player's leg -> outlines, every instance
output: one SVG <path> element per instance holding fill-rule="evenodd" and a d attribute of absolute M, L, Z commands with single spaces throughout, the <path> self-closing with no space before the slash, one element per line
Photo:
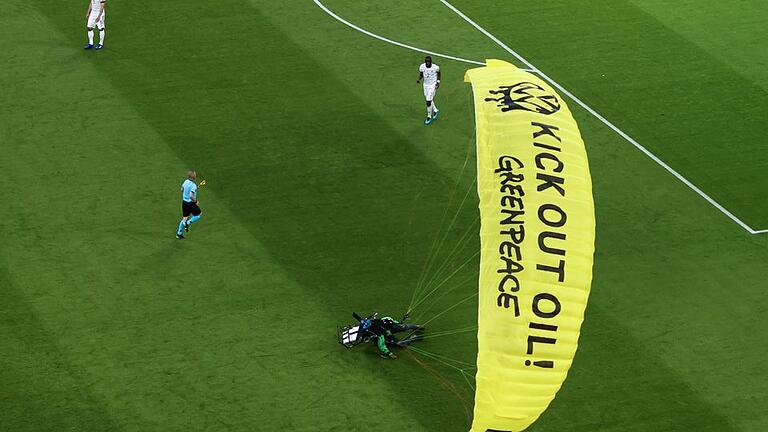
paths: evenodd
<path fill-rule="evenodd" d="M 192 216 L 189 219 L 187 223 L 187 229 L 192 223 L 196 222 L 201 219 L 202 213 L 202 212 L 198 205 L 195 204 L 191 212 Z"/>
<path fill-rule="evenodd" d="M 183 231 L 187 225 L 187 222 L 191 214 L 192 209 L 189 202 L 182 201 L 182 214 L 183 216 L 178 226 L 176 236 L 179 239 L 184 239 Z"/>
<path fill-rule="evenodd" d="M 433 121 L 437 119 L 439 115 L 439 112 L 433 98 L 432 102 L 431 100 L 432 113 Z"/>
<path fill-rule="evenodd" d="M 102 49 L 104 45 L 105 37 L 105 18 L 106 12 L 104 11 L 101 16 L 97 24 L 97 27 L 99 31 L 99 44 L 94 48 L 98 49 Z"/>
<path fill-rule="evenodd" d="M 95 49 L 102 49 L 104 45 L 105 35 L 105 27 L 100 27 L 102 28 L 98 28 L 99 32 L 99 42 L 95 47 Z"/>
<path fill-rule="evenodd" d="M 183 233 L 184 228 L 187 224 L 188 217 L 184 216 L 181 220 L 178 226 L 176 236 L 177 238 L 182 239 L 184 238 Z"/>
<path fill-rule="evenodd" d="M 424 87 L 424 93 L 426 101 L 427 109 L 427 119 L 424 124 L 430 124 L 435 116 L 433 100 L 434 100 L 435 89 L 435 85 L 429 85 Z"/>
<path fill-rule="evenodd" d="M 92 49 L 94 45 L 93 46 L 94 36 L 94 32 L 93 27 L 87 27 L 87 34 L 88 42 L 85 46 L 84 48 L 87 49 Z"/>
<path fill-rule="evenodd" d="M 425 124 L 429 124 L 431 121 L 432 114 L 431 109 L 431 103 L 430 86 L 424 85 L 424 96 L 426 103 L 426 119 Z"/>
<path fill-rule="evenodd" d="M 87 24 L 87 32 L 88 42 L 84 49 L 92 49 L 94 45 L 94 28 L 96 25 L 96 20 L 97 16 L 92 10 L 88 17 Z"/>

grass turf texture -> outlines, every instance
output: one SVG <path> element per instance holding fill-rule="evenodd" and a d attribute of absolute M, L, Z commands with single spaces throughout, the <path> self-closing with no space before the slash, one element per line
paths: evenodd
<path fill-rule="evenodd" d="M 70 430 L 466 431 L 472 393 L 460 373 L 421 355 L 404 353 L 398 362 L 380 361 L 370 349 L 345 350 L 335 343 L 335 326 L 346 323 L 351 311 L 401 312 L 407 304 L 447 207 L 449 219 L 474 175 L 472 163 L 460 170 L 474 142 L 469 89 L 461 80 L 467 65 L 439 60 L 445 78 L 437 100 L 443 114 L 435 126 L 422 127 L 423 103 L 415 78 L 421 55 L 378 42 L 342 26 L 308 0 L 130 3 L 109 4 L 107 49 L 83 53 L 85 3 L 8 0 L 0 4 L 0 46 L 5 58 L 1 75 L 0 168 L 3 178 L 0 266 L 0 431 Z M 768 393 L 764 370 L 768 236 L 751 236 L 571 102 L 589 149 L 597 205 L 598 235 L 593 292 L 575 364 L 559 396 L 531 431 L 752 431 L 768 429 Z M 732 5 L 713 1 L 617 1 L 599 5 L 585 0 L 535 3 L 456 0 L 454 4 L 587 102 L 756 229 L 768 229 L 768 206 L 760 195 L 766 188 L 763 120 L 767 117 L 768 53 L 759 37 L 768 20 L 768 7 L 755 0 Z M 472 59 L 509 56 L 435 1 L 395 2 L 327 0 L 326 5 L 355 23 L 393 39 Z M 172 239 L 179 211 L 178 188 L 185 170 L 192 165 L 211 185 L 200 194 L 204 217 L 184 243 Z M 473 262 L 413 314 L 426 320 L 472 293 Z M 427 340 L 419 348 L 471 363 L 476 350 L 471 333 Z M 476 305 L 471 300 L 429 323 L 435 332 L 473 325 Z M 468 231 L 477 214 L 472 193 L 447 238 L 441 257 Z M 473 235 L 449 268 L 469 258 L 478 241 Z"/>

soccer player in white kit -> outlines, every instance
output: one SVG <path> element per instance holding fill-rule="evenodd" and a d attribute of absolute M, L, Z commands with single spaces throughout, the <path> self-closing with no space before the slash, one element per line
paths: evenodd
<path fill-rule="evenodd" d="M 426 56 L 423 64 L 420 65 L 419 70 L 419 76 L 417 83 L 423 81 L 424 94 L 427 108 L 427 116 L 425 122 L 426 125 L 431 124 L 433 120 L 438 119 L 439 111 L 434 103 L 434 97 L 436 92 L 440 85 L 441 78 L 441 74 L 439 66 L 433 63 L 431 56 Z"/>
<path fill-rule="evenodd" d="M 86 50 L 95 49 L 99 50 L 103 48 L 105 37 L 105 12 L 106 0 L 90 0 L 90 2 L 87 14 L 87 26 L 88 44 L 84 46 Z M 94 27 L 98 28 L 99 32 L 99 43 L 94 46 Z"/>

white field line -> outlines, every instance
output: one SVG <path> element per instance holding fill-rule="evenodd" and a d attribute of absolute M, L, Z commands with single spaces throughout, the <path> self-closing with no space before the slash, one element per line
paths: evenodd
<path fill-rule="evenodd" d="M 389 39 L 366 30 L 346 20 L 335 13 L 328 8 L 319 0 L 313 0 L 316 5 L 329 15 L 342 23 L 355 30 L 379 40 L 393 45 L 433 56 L 481 66 L 485 66 L 484 62 L 472 60 L 431 51 L 409 45 Z M 527 70 L 530 72 L 536 72 L 533 70 Z"/>
<path fill-rule="evenodd" d="M 551 78 L 538 69 L 531 63 L 492 34 L 483 28 L 446 0 L 440 0 L 443 4 L 502 48 L 512 55 L 527 67 L 525 71 L 536 73 L 596 118 L 659 165 L 750 234 L 763 234 L 768 233 L 768 229 L 762 230 L 756 230 L 752 228 L 712 198 L 635 140 Z M 483 62 L 461 58 L 431 51 L 398 42 L 376 34 L 362 28 L 344 19 L 329 9 L 319 0 L 313 0 L 316 5 L 333 18 L 353 29 L 381 41 L 414 51 L 461 62 L 478 65 L 486 65 Z"/>
<path fill-rule="evenodd" d="M 446 6 L 502 48 L 508 52 L 525 65 L 532 71 L 538 74 L 543 78 L 615 132 L 687 186 L 745 230 L 751 234 L 761 234 L 768 233 L 768 229 L 762 230 L 755 230 L 737 217 L 676 171 L 654 154 L 636 141 L 574 95 L 551 78 L 542 72 L 531 63 L 492 34 L 479 25 L 466 15 L 446 0 L 439 0 Z"/>

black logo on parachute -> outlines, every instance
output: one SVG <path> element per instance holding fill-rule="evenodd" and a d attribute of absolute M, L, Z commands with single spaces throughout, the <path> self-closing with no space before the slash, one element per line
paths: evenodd
<path fill-rule="evenodd" d="M 556 96 L 537 84 L 526 82 L 522 82 L 511 86 L 499 86 L 498 90 L 490 90 L 489 93 L 498 97 L 490 97 L 485 99 L 486 102 L 497 102 L 502 112 L 506 112 L 516 110 L 523 110 L 548 115 L 558 112 L 561 106 L 560 102 Z"/>

